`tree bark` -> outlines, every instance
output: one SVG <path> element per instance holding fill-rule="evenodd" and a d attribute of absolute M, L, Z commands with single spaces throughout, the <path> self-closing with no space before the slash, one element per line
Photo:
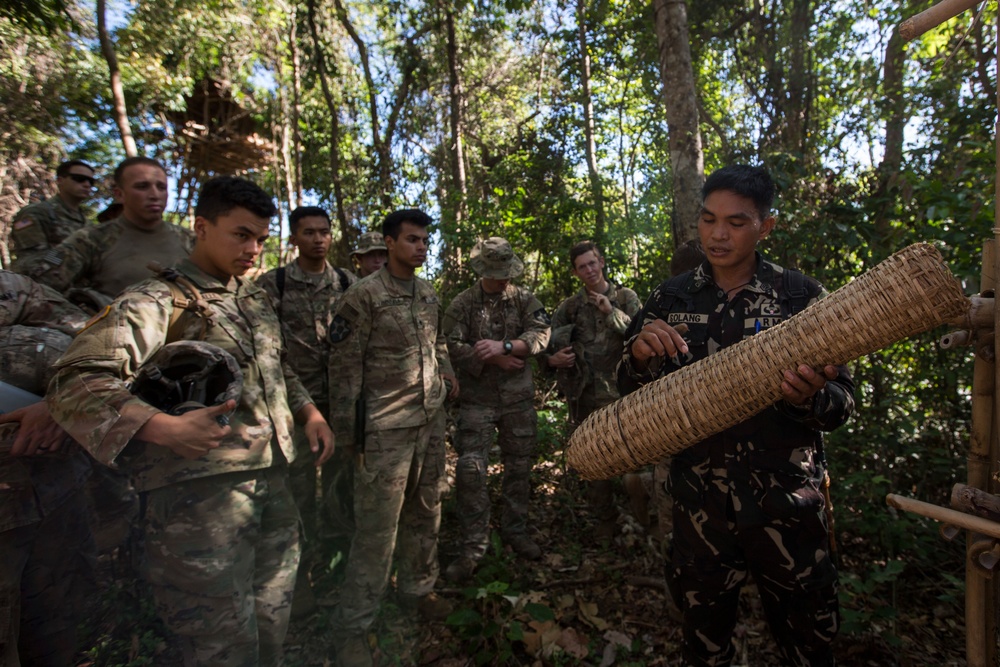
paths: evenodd
<path fill-rule="evenodd" d="M 341 232 L 340 246 L 345 255 L 349 252 L 351 239 L 350 230 L 344 202 L 341 167 L 339 110 L 329 82 L 324 48 L 319 36 L 316 20 L 316 0 L 307 0 L 307 19 L 315 51 L 317 73 L 330 118 L 330 139 L 329 144 L 331 177 L 333 188 L 337 222 Z"/>
<path fill-rule="evenodd" d="M 595 225 L 594 240 L 599 246 L 603 245 L 606 227 L 603 188 L 596 157 L 596 148 L 594 114 L 591 87 L 590 61 L 587 35 L 586 0 L 577 0 L 577 18 L 578 36 L 580 55 L 581 99 L 583 111 L 585 138 L 585 148 L 591 192 L 595 213 Z"/>
<path fill-rule="evenodd" d="M 122 82 L 114 45 L 107 31 L 106 16 L 106 0 L 96 0 L 96 18 L 100 47 L 109 69 L 113 106 L 113 115 L 119 130 L 127 157 L 134 157 L 138 155 L 137 147 L 130 127 Z"/>
<path fill-rule="evenodd" d="M 679 247 L 688 241 L 697 239 L 697 223 L 701 205 L 701 188 L 704 182 L 704 167 L 702 143 L 698 121 L 697 95 L 690 50 L 686 6 L 684 0 L 653 0 L 654 16 L 660 60 L 660 68 L 669 136 L 668 142 L 673 178 L 673 216 L 671 222 L 674 246 Z"/>
<path fill-rule="evenodd" d="M 292 11 L 289 40 L 290 58 L 292 73 L 292 97 L 291 114 L 292 144 L 291 148 L 293 165 L 294 195 L 294 204 L 297 208 L 302 205 L 303 191 L 302 181 L 301 136 L 299 125 L 301 114 L 301 72 L 300 53 L 298 45 L 298 6 L 294 5 Z"/>
<path fill-rule="evenodd" d="M 467 201 L 467 187 L 465 167 L 463 128 L 463 117 L 464 95 L 458 64 L 458 47 L 455 29 L 455 13 L 453 4 L 449 2 L 445 12 L 447 40 L 446 44 L 448 61 L 450 114 L 450 123 L 452 138 L 452 144 L 450 153 L 452 190 L 447 199 L 452 202 L 453 232 L 459 234 L 464 223 Z M 462 265 L 462 247 L 456 247 L 454 260 L 456 265 Z M 446 257 L 451 255 L 446 248 Z"/>
<path fill-rule="evenodd" d="M 892 248 L 890 223 L 896 202 L 898 187 L 898 177 L 903 158 L 904 129 L 908 119 L 903 84 L 905 61 L 905 43 L 898 31 L 894 30 L 885 49 L 882 86 L 888 114 L 885 120 L 885 139 L 883 159 L 878 167 L 879 182 L 872 200 L 877 202 L 873 221 L 875 232 L 873 243 L 880 256 L 888 253 Z"/>

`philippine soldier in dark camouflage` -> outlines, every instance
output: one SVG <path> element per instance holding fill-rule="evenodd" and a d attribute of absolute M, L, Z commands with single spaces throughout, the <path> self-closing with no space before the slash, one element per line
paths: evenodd
<path fill-rule="evenodd" d="M 620 359 L 624 333 L 642 304 L 633 290 L 615 284 L 604 277 L 605 259 L 592 241 L 584 241 L 575 245 L 570 252 L 573 273 L 584 285 L 578 292 L 558 306 L 552 318 L 553 339 L 550 347 L 554 352 L 544 357 L 547 366 L 556 370 L 559 385 L 569 404 L 571 427 L 575 429 L 592 412 L 619 399 L 615 370 Z M 618 513 L 613 500 L 611 480 L 602 480 L 588 483 L 589 500 L 598 522 L 595 536 L 599 539 L 610 539 L 615 531 Z M 637 517 L 642 523 L 648 521 L 648 517 Z"/>
<path fill-rule="evenodd" d="M 446 570 L 446 577 L 453 582 L 469 578 L 489 544 L 490 504 L 487 482 L 489 451 L 498 432 L 503 466 L 501 535 L 514 551 L 530 560 L 540 558 L 541 550 L 527 533 L 531 470 L 537 429 L 532 372 L 528 357 L 542 353 L 550 338 L 550 321 L 541 303 L 530 291 L 509 282 L 523 273 L 523 264 L 506 240 L 495 236 L 477 244 L 471 253 L 469 263 L 481 280 L 457 296 L 445 311 L 445 326 L 449 351 L 463 387 L 454 446 L 459 455 L 456 467 L 457 503 L 463 538 L 462 553 Z"/>
<path fill-rule="evenodd" d="M 73 160 L 60 164 L 56 171 L 57 194 L 43 201 L 26 206 L 18 211 L 11 226 L 10 238 L 14 259 L 11 270 L 28 275 L 36 275 L 48 267 L 44 260 L 48 252 L 86 224 L 86 218 L 80 207 L 93 193 L 95 182 L 93 169 L 83 161 Z"/>
<path fill-rule="evenodd" d="M 754 417 L 675 455 L 668 483 L 674 500 L 670 589 L 683 614 L 683 656 L 686 665 L 729 665 L 734 655 L 733 636 L 740 589 L 751 573 L 761 595 L 768 622 L 786 664 L 816 667 L 834 664 L 831 645 L 838 628 L 837 574 L 830 556 L 824 498 L 820 486 L 824 471 L 821 434 L 844 424 L 853 410 L 853 383 L 845 367 L 812 368 L 804 365 L 783 372 L 782 401 Z M 723 169 L 709 176 L 703 190 L 704 202 L 698 230 L 708 260 L 698 268 L 665 282 L 655 290 L 631 326 L 619 372 L 619 388 L 625 393 L 776 324 L 825 294 L 818 282 L 764 260 L 755 250 L 757 241 L 767 236 L 775 222 L 770 213 L 775 185 L 763 169 L 738 166 Z M 682 323 L 689 328 L 683 335 L 673 328 Z"/>
<path fill-rule="evenodd" d="M 338 664 L 344 667 L 364 667 L 373 664 L 367 636 L 388 583 L 394 556 L 397 564 L 396 585 L 400 603 L 424 616 L 443 620 L 452 607 L 432 592 L 438 576 L 437 545 L 441 509 L 440 488 L 445 465 L 443 405 L 446 395 L 457 396 L 458 383 L 453 374 L 440 321 L 440 305 L 433 287 L 413 274 L 426 260 L 429 216 L 414 208 L 388 214 L 382 226 L 390 260 L 384 268 L 353 285 L 341 299 L 331 330 L 331 416 L 340 443 L 355 443 L 355 509 L 356 529 L 349 554 L 341 600 L 333 630 L 338 642 Z"/>
<path fill-rule="evenodd" d="M 54 417 L 98 462 L 128 471 L 143 497 L 144 563 L 161 619 L 177 637 L 187 665 L 280 665 L 299 556 L 299 516 L 287 484 L 287 463 L 294 460 L 292 413 L 303 425 L 320 463 L 332 454 L 332 433 L 293 372 L 283 363 L 280 325 L 264 291 L 240 277 L 251 268 L 264 243 L 275 208 L 269 196 L 248 180 L 225 177 L 209 180 L 202 189 L 195 211 L 196 244 L 190 258 L 179 263 L 177 271 L 133 286 L 87 326 L 60 361 L 47 398 Z M 242 397 L 175 415 L 160 411 L 129 392 L 129 385 L 145 362 L 173 340 L 203 340 L 233 355 L 243 375 Z M 230 415 L 228 424 L 216 418 Z"/>
<path fill-rule="evenodd" d="M 127 158 L 114 170 L 115 196 L 123 202 L 123 213 L 117 219 L 76 232 L 54 249 L 48 270 L 38 274 L 38 280 L 65 294 L 71 288 L 86 286 L 111 299 L 127 287 L 149 277 L 148 263 L 154 261 L 169 267 L 188 256 L 194 240 L 189 230 L 165 222 L 162 217 L 167 203 L 167 173 L 157 161 L 143 157 Z"/>
<path fill-rule="evenodd" d="M 87 596 L 92 589 L 95 549 L 83 487 L 92 470 L 89 457 L 50 419 L 44 401 L 15 412 L 8 399 L 3 401 L 0 432 L 0 665 L 75 665 L 77 643 L 76 630 L 86 607 Z M 56 361 L 86 321 L 84 313 L 50 289 L 20 275 L 3 271 L 0 275 L 0 381 L 42 397 Z"/>

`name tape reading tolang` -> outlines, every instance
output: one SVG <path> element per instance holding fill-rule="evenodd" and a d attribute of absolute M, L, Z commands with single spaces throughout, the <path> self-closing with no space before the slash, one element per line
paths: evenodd
<path fill-rule="evenodd" d="M 590 415 L 570 438 L 567 450 L 568 463 L 585 479 L 609 478 L 658 461 L 752 417 L 781 399 L 782 371 L 804 363 L 815 368 L 842 364 L 954 319 L 969 311 L 970 303 L 935 247 L 922 242 L 905 248 L 818 302 L 783 322 L 657 380 Z"/>

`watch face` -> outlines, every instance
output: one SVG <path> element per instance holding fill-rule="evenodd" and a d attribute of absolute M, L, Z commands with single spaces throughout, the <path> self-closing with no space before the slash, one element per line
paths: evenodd
<path fill-rule="evenodd" d="M 504 341 L 504 345 L 503 345 L 505 352 L 511 352 L 513 346 L 511 341 Z"/>

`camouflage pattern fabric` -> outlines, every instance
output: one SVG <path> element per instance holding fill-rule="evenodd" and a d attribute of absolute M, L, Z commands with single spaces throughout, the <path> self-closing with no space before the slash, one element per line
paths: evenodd
<path fill-rule="evenodd" d="M 58 194 L 46 200 L 26 206 L 18 211 L 12 222 L 10 235 L 11 251 L 15 259 L 11 267 L 14 272 L 33 276 L 49 267 L 45 262 L 49 250 L 57 246 L 72 234 L 86 225 L 86 218 L 82 210 L 71 210 Z"/>
<path fill-rule="evenodd" d="M 70 288 L 90 287 L 109 297 L 115 297 L 126 288 L 149 278 L 150 274 L 147 264 L 155 260 L 163 266 L 172 266 L 188 256 L 193 246 L 194 238 L 190 230 L 164 222 L 153 230 L 141 229 L 122 217 L 96 226 L 89 226 L 76 232 L 53 250 L 53 259 L 48 269 L 32 276 L 62 293 L 66 293 Z"/>
<path fill-rule="evenodd" d="M 181 457 L 164 447 L 132 439 L 156 410 L 130 393 L 127 386 L 143 363 L 164 346 L 173 306 L 169 287 L 160 280 L 148 280 L 129 289 L 79 335 L 61 361 L 47 397 L 54 418 L 102 464 L 122 466 L 147 498 L 143 523 L 148 574 L 161 618 L 182 643 L 187 664 L 279 665 L 299 557 L 298 514 L 285 480 L 287 460 L 293 460 L 292 415 L 312 401 L 293 372 L 284 363 L 279 322 L 264 292 L 254 284 L 236 276 L 223 283 L 184 260 L 177 269 L 197 286 L 216 313 L 202 340 L 228 351 L 239 362 L 245 385 L 231 422 L 232 432 L 219 447 L 192 461 Z M 183 339 L 199 339 L 203 321 L 187 310 L 180 318 Z M 225 614 L 216 605 L 225 603 Z"/>
<path fill-rule="evenodd" d="M 350 551 L 335 632 L 349 634 L 369 628 L 388 582 L 394 550 L 397 545 L 397 586 L 401 592 L 420 595 L 430 592 L 438 575 L 436 551 L 441 509 L 439 484 L 444 470 L 444 416 L 442 408 L 446 393 L 441 373 L 452 373 L 440 320 L 440 306 L 432 285 L 416 277 L 411 281 L 394 279 L 385 267 L 352 286 L 341 300 L 330 333 L 332 347 L 331 382 L 331 417 L 338 441 L 353 450 L 357 400 L 364 401 L 363 451 L 355 451 L 354 507 L 357 525 Z"/>
<path fill-rule="evenodd" d="M 244 375 L 243 393 L 231 420 L 232 432 L 218 448 L 195 460 L 184 459 L 167 448 L 133 440 L 133 436 L 157 410 L 130 393 L 127 386 L 143 363 L 164 346 L 173 305 L 170 290 L 160 279 L 146 280 L 124 293 L 104 314 L 93 319 L 86 330 L 78 336 L 60 362 L 47 399 L 54 418 L 102 464 L 127 469 L 140 492 L 188 479 L 242 470 L 263 469 L 295 459 L 292 441 L 293 415 L 312 401 L 294 373 L 284 362 L 279 322 L 262 290 L 253 283 L 235 276 L 224 284 L 185 259 L 177 268 L 198 287 L 217 313 L 203 340 L 232 353 Z M 197 339 L 203 327 L 199 317 L 187 311 L 181 317 L 182 339 Z"/>
<path fill-rule="evenodd" d="M 840 366 L 838 375 L 804 407 L 780 402 L 756 416 L 675 455 L 668 480 L 673 502 L 674 537 L 669 567 L 671 592 L 683 613 L 683 658 L 689 665 L 726 665 L 733 658 L 732 634 L 736 621 L 739 590 L 749 573 L 757 584 L 770 627 L 787 665 L 833 665 L 831 643 L 838 629 L 837 576 L 830 554 L 823 497 L 818 484 L 824 472 L 818 454 L 822 445 L 822 433 L 842 425 L 852 413 L 854 384 L 846 368 Z M 665 283 L 655 290 L 629 329 L 629 338 L 653 319 L 687 324 L 689 353 L 652 365 L 643 373 L 634 368 L 627 344 L 618 373 L 619 386 L 625 393 L 659 375 L 691 363 L 789 317 L 789 298 L 783 287 L 783 269 L 759 256 L 756 277 L 731 300 L 712 282 L 710 265 L 706 263 L 688 273 L 681 292 L 670 295 Z M 820 299 L 826 293 L 815 280 L 805 279 L 808 300 Z"/>
<path fill-rule="evenodd" d="M 76 629 L 85 608 L 85 600 L 92 589 L 95 551 L 83 488 L 92 471 L 89 457 L 68 437 L 54 454 L 12 458 L 8 453 L 18 427 L 14 424 L 0 426 L 0 664 L 15 666 L 20 664 L 73 665 L 76 658 Z M 70 335 L 83 326 L 86 316 L 52 290 L 18 274 L 0 270 L 0 380 L 37 395 L 43 394 L 55 361 L 71 342 Z"/>
<path fill-rule="evenodd" d="M 530 475 L 538 420 L 533 406 L 534 392 L 531 364 L 526 362 L 523 369 L 509 372 L 483 362 L 474 353 L 473 346 L 477 340 L 522 340 L 527 344 L 530 356 L 540 354 L 548 343 L 551 331 L 549 319 L 541 303 L 526 289 L 510 284 L 498 295 L 485 294 L 479 282 L 454 298 L 445 313 L 445 326 L 450 354 L 457 371 L 462 392 L 457 419 L 458 427 L 454 443 L 459 458 L 456 467 L 456 494 L 463 535 L 463 554 L 477 560 L 487 548 L 490 517 L 490 503 L 487 485 L 488 456 L 494 437 L 498 432 L 503 466 L 501 531 L 504 536 L 525 534 L 530 492 Z"/>
<path fill-rule="evenodd" d="M 605 293 L 612 305 L 612 312 L 605 315 L 589 300 L 587 287 L 583 287 L 559 305 L 551 318 L 553 331 L 566 327 L 572 327 L 567 341 L 552 341 L 549 350 L 553 353 L 568 345 L 572 345 L 577 356 L 575 372 L 557 372 L 560 387 L 569 402 L 571 426 L 573 430 L 594 411 L 619 399 L 616 381 L 616 368 L 621 356 L 624 334 L 633 317 L 642 307 L 635 291 L 607 281 L 608 287 Z M 611 480 L 598 480 L 586 484 L 588 502 L 598 522 L 612 521 L 618 516 L 613 500 L 613 484 Z"/>
<path fill-rule="evenodd" d="M 258 279 L 258 283 L 270 296 L 280 321 L 288 362 L 324 416 L 329 415 L 329 363 L 333 361 L 330 354 L 329 329 L 338 302 L 344 291 L 340 275 L 328 262 L 322 274 L 307 274 L 296 261 L 286 265 L 283 291 L 278 288 L 278 270 L 269 271 Z M 296 426 L 295 435 L 296 460 L 290 467 L 290 485 L 302 516 L 307 540 L 317 536 L 317 473 L 312 452 L 301 428 Z M 338 476 L 350 473 L 349 461 L 340 456 L 338 446 L 333 459 L 322 467 L 324 509 L 338 514 L 332 524 L 338 526 L 350 525 L 354 515 L 340 516 L 343 508 L 352 507 L 350 484 L 336 483 Z M 351 272 L 344 271 L 348 285 L 358 280 Z M 327 499 L 339 490 L 347 496 Z"/>
<path fill-rule="evenodd" d="M 261 470 L 231 473 L 183 481 L 145 493 L 143 522 L 147 576 L 152 585 L 158 614 L 177 637 L 186 665 L 271 666 L 282 665 L 282 646 L 289 622 L 294 582 L 300 555 L 297 509 L 287 485 L 286 470 L 279 466 Z"/>
<path fill-rule="evenodd" d="M 381 599 L 386 589 L 394 559 L 397 568 L 396 585 L 399 594 L 421 597 L 431 592 L 439 574 L 437 548 L 441 514 L 440 485 L 444 477 L 445 459 L 444 429 L 445 415 L 443 409 L 437 411 L 428 423 L 421 426 L 377 431 L 366 434 L 364 455 L 355 473 L 355 504 L 357 527 L 352 542 L 334 632 L 339 638 L 365 631 L 372 625 Z"/>

